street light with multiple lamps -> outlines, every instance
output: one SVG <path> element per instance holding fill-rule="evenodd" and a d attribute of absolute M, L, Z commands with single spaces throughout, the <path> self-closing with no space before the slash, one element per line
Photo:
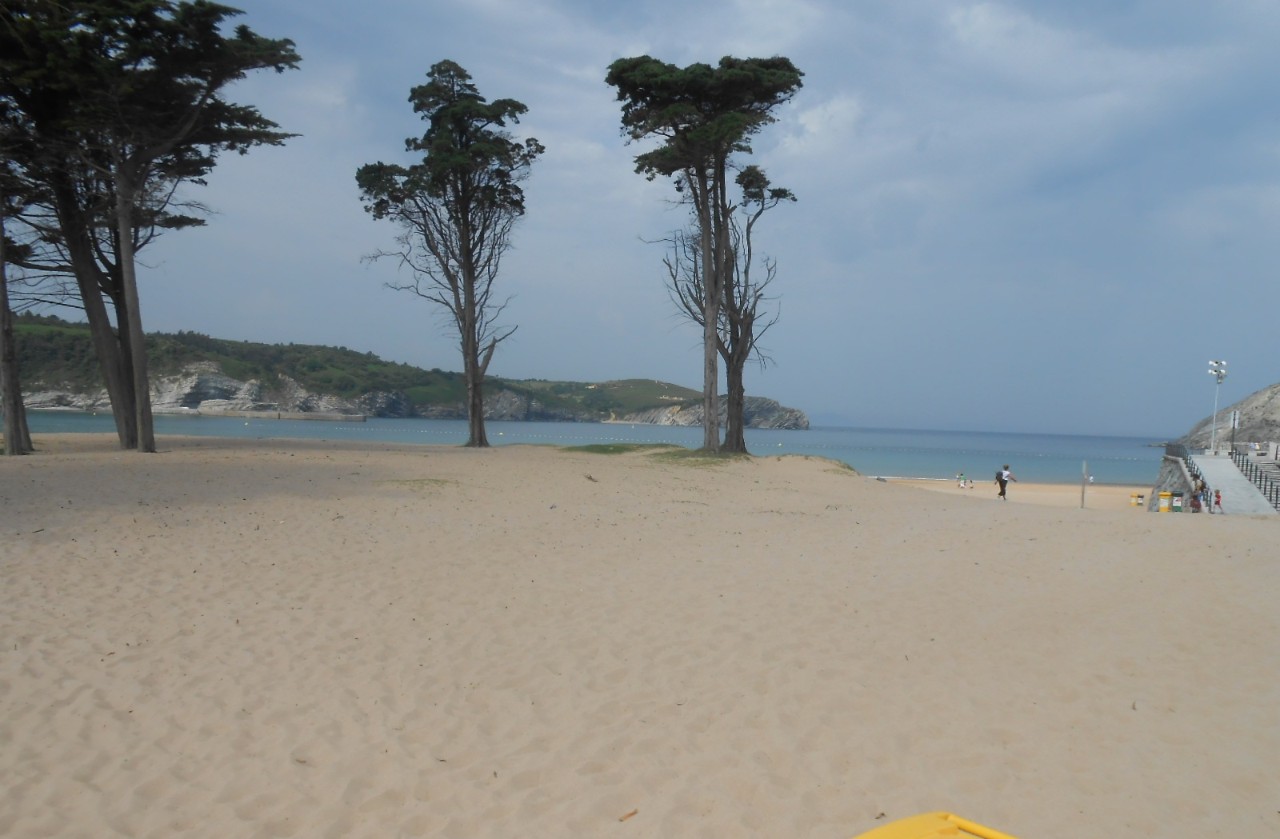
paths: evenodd
<path fill-rule="evenodd" d="M 1220 386 L 1227 375 L 1227 362 L 1224 360 L 1210 360 L 1208 373 L 1216 378 L 1214 409 L 1212 419 L 1211 430 L 1211 451 L 1215 454 L 1217 453 L 1216 440 L 1216 418 L 1218 411 L 1218 402 Z"/>

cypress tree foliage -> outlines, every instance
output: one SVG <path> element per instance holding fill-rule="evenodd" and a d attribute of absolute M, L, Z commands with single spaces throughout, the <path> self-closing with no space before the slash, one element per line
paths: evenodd
<path fill-rule="evenodd" d="M 242 153 L 257 145 L 283 143 L 289 136 L 254 108 L 226 101 L 223 89 L 255 69 L 292 69 L 300 60 L 290 41 L 263 38 L 241 24 L 227 37 L 221 30 L 240 11 L 217 3 L 156 0 L 10 0 L 0 7 L 0 124 L 9 140 L 11 161 L 31 194 L 40 195 L 56 221 L 55 241 L 75 278 L 112 405 L 121 447 L 155 451 L 135 256 L 147 230 L 184 226 L 193 220 L 166 211 L 180 183 L 201 183 L 223 151 Z"/>
<path fill-rule="evenodd" d="M 493 297 L 502 257 L 509 247 L 512 228 L 525 209 L 522 184 L 543 148 L 535 138 L 517 141 L 502 129 L 528 111 L 525 105 L 509 98 L 487 102 L 462 67 L 447 59 L 431 66 L 427 84 L 412 88 L 409 100 L 428 126 L 423 136 L 406 140 L 406 151 L 422 153 L 421 162 L 408 166 L 378 162 L 361 167 L 355 174 L 365 208 L 374 218 L 391 220 L 401 228 L 398 251 L 376 253 L 370 258 L 394 257 L 412 271 L 412 282 L 390 287 L 410 291 L 445 308 L 458 333 L 466 383 L 469 432 L 467 446 L 489 446 L 484 423 L 483 384 L 495 348 L 516 330 L 496 324 L 507 302 Z"/>
<path fill-rule="evenodd" d="M 703 283 L 700 322 L 703 326 L 704 451 L 719 452 L 718 326 L 726 288 L 735 264 L 732 215 L 735 209 L 728 196 L 734 155 L 751 153 L 749 139 L 774 120 L 773 109 L 790 99 L 801 86 L 802 73 L 786 58 L 722 58 L 716 67 L 701 63 L 682 68 L 645 56 L 617 60 L 607 69 L 606 82 L 617 89 L 617 100 L 622 103 L 622 131 L 632 142 L 657 137 L 662 144 L 635 157 L 636 171 L 652 179 L 659 176 L 675 178 L 677 189 L 693 207 Z"/>

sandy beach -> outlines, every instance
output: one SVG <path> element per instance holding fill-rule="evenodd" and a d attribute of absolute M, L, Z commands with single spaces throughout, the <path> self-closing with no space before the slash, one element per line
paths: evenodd
<path fill-rule="evenodd" d="M 1146 501 L 1151 497 L 1152 487 L 1100 484 L 1085 485 L 1083 493 L 1080 484 L 1046 484 L 1011 482 L 1008 487 L 1007 502 L 1022 503 L 1064 508 L 1118 510 L 1134 507 L 1134 496 L 1140 496 L 1142 500 L 1138 507 L 1145 510 Z M 953 480 L 917 479 L 890 479 L 895 483 L 956 496 L 988 500 L 997 497 L 998 486 L 992 481 L 971 484 L 962 488 Z"/>
<path fill-rule="evenodd" d="M 1013 484 L 1006 504 L 984 483 L 972 490 L 872 480 L 821 458 L 767 457 L 709 463 L 644 451 L 607 455 L 522 445 L 476 449 L 161 437 L 158 455 L 116 452 L 108 435 L 36 438 L 37 455 L 0 459 L 0 836 L 15 837 L 849 837 L 913 813 L 945 809 L 1025 839 L 1266 837 L 1280 835 L 1280 517 L 1160 515 L 1129 507 L 1130 488 L 1091 487 L 1082 510 L 1078 490 Z"/>

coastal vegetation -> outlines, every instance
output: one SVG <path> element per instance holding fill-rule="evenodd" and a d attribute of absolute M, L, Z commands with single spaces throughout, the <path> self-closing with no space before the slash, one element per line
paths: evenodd
<path fill-rule="evenodd" d="M 233 379 L 271 381 L 286 375 L 308 390 L 354 400 L 369 392 L 401 393 L 421 412 L 462 404 L 466 398 L 466 378 L 459 373 L 387 361 L 373 354 L 345 348 L 300 344 L 271 344 L 220 339 L 194 332 L 153 333 L 146 336 L 147 351 L 155 376 L 174 375 L 194 363 L 211 362 Z M 18 357 L 28 389 L 63 389 L 81 392 L 102 389 L 88 325 L 50 316 L 25 313 L 14 318 Z M 631 379 L 599 383 L 491 378 L 492 387 L 536 400 L 550 411 L 599 419 L 697 402 L 700 394 L 692 389 L 648 379 Z"/>
<path fill-rule="evenodd" d="M 625 443 L 609 443 L 605 444 L 591 444 L 567 447 L 568 451 L 577 451 L 591 454 L 612 455 L 629 454 L 639 452 L 665 450 L 679 447 L 663 443 L 647 444 Z"/>

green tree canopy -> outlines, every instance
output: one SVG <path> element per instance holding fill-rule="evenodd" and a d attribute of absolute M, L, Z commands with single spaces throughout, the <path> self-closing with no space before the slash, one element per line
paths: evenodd
<path fill-rule="evenodd" d="M 733 206 L 728 191 L 733 155 L 751 153 L 750 137 L 775 120 L 772 110 L 789 100 L 802 85 L 802 74 L 787 57 L 757 58 L 722 57 L 717 67 L 699 63 L 682 68 L 645 56 L 615 60 L 608 69 L 606 82 L 617 89 L 617 98 L 622 104 L 622 130 L 632 142 L 657 137 L 662 144 L 635 157 L 636 171 L 650 178 L 671 176 L 693 207 L 697 231 L 697 259 L 702 278 L 701 322 L 703 329 L 704 450 L 719 451 L 719 419 L 717 329 L 726 286 L 734 272 Z"/>
<path fill-rule="evenodd" d="M 511 228 L 526 209 L 521 185 L 543 148 L 536 139 L 516 140 L 503 130 L 526 112 L 526 106 L 510 98 L 487 102 L 473 83 L 467 71 L 447 59 L 431 66 L 426 84 L 411 88 L 409 102 L 429 127 L 422 136 L 405 140 L 405 150 L 422 154 L 420 162 L 407 166 L 379 162 L 361 167 L 355 174 L 365 208 L 374 218 L 389 219 L 401 227 L 400 251 L 375 255 L 396 257 L 413 272 L 412 282 L 391 287 L 408 290 L 445 308 L 459 335 L 468 394 L 469 446 L 488 446 L 483 417 L 483 380 L 497 345 L 515 331 L 494 325 L 505 304 L 492 296 L 502 257 L 509 247 Z"/>
<path fill-rule="evenodd" d="M 26 200 L 50 207 L 58 228 L 56 243 L 65 250 L 92 330 L 123 447 L 154 451 L 134 258 L 140 229 L 184 226 L 194 219 L 166 211 L 178 183 L 203 181 L 222 151 L 244 152 L 256 145 L 281 143 L 289 136 L 251 107 L 225 100 L 223 89 L 252 70 L 292 68 L 300 60 L 289 40 L 263 38 L 242 24 L 225 36 L 222 28 L 241 11 L 216 3 L 148 0 L 8 0 L 0 6 L 0 133 Z M 114 329 L 103 297 L 113 306 L 118 331 Z"/>

